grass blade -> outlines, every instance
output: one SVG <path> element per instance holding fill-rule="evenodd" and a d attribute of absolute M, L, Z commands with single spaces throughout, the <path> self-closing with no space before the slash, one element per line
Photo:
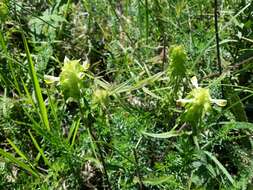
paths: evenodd
<path fill-rule="evenodd" d="M 216 164 L 223 173 L 228 179 L 231 183 L 232 185 L 234 182 L 234 181 L 232 177 L 226 169 L 219 161 L 218 159 L 209 152 L 208 151 L 204 151 L 205 154 Z"/>
<path fill-rule="evenodd" d="M 38 172 L 34 171 L 30 166 L 23 162 L 19 160 L 11 154 L 7 152 L 6 152 L 2 149 L 0 147 L 0 155 L 4 156 L 3 157 L 8 159 L 15 164 L 21 168 L 25 169 L 26 170 L 32 174 L 33 175 L 37 177 L 39 177 L 39 176 Z"/>
<path fill-rule="evenodd" d="M 27 155 L 26 157 L 19 148 L 9 139 L 6 140 L 9 142 L 9 143 L 20 157 L 27 161 L 28 161 Z"/>
<path fill-rule="evenodd" d="M 50 128 L 47 113 L 46 107 L 44 102 L 43 99 L 40 86 L 39 83 L 34 66 L 30 52 L 28 46 L 27 41 L 23 33 L 22 32 L 22 37 L 25 49 L 26 55 L 28 60 L 30 73 L 34 87 L 35 91 L 36 97 L 38 104 L 40 112 L 40 115 L 42 119 L 44 125 L 49 132 L 50 130 Z"/>
<path fill-rule="evenodd" d="M 33 136 L 29 130 L 28 132 L 35 146 L 39 152 L 43 159 L 46 165 L 47 164 L 49 167 L 50 165 L 50 164 L 44 153 L 44 152 L 40 147 L 36 140 Z"/>
<path fill-rule="evenodd" d="M 14 81 L 14 85 L 16 89 L 20 96 L 22 94 L 18 84 L 16 76 L 14 71 L 13 64 L 12 60 L 10 60 L 6 58 L 11 74 L 12 77 Z M 2 31 L 0 31 L 0 43 L 2 47 L 3 51 L 5 55 L 5 57 L 8 57 L 9 55 L 6 44 L 4 37 L 2 33 Z"/>
<path fill-rule="evenodd" d="M 71 128 L 68 138 L 68 141 L 69 143 L 72 136 L 71 146 L 71 148 L 74 144 L 78 130 L 80 125 L 80 120 L 82 119 L 77 119 L 79 120 L 74 122 L 72 127 Z"/>

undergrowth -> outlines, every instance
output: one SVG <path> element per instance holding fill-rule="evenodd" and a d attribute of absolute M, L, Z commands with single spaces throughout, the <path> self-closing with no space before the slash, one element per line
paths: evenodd
<path fill-rule="evenodd" d="M 1 23 L 0 40 L 0 189 L 142 189 L 199 189 L 249 190 L 253 188 L 253 143 L 252 139 L 253 87 L 252 63 L 253 59 L 253 5 L 251 1 L 225 0 L 221 1 L 183 0 L 168 1 L 162 0 L 44 0 L 32 1 L 0 0 L 0 19 Z"/>

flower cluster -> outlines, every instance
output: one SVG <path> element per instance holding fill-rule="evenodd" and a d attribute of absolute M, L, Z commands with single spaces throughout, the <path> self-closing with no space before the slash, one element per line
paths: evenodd
<path fill-rule="evenodd" d="M 219 106 L 226 106 L 227 102 L 226 100 L 220 99 L 212 99 L 209 92 L 209 89 L 200 87 L 199 88 L 198 84 L 196 76 L 192 77 L 191 82 L 195 88 L 193 89 L 185 99 L 181 99 L 177 100 L 177 104 L 186 108 L 184 116 L 184 120 L 190 123 L 191 124 L 197 124 L 199 120 L 203 118 L 207 112 L 211 109 L 211 104 L 214 103 L 218 105 Z"/>

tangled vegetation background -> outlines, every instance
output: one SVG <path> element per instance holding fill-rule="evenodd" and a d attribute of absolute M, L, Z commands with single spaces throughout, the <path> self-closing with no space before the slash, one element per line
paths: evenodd
<path fill-rule="evenodd" d="M 61 189 L 65 190 L 86 189 L 118 189 L 126 190 L 163 189 L 167 190 L 184 189 L 206 189 L 249 190 L 253 189 L 253 123 L 253 70 L 253 5 L 252 0 L 106 0 L 0 0 L 0 17 L 1 21 L 0 42 L 0 189 Z"/>

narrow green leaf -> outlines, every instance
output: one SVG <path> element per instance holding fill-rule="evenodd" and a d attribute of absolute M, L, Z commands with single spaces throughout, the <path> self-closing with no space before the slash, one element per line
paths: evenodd
<path fill-rule="evenodd" d="M 154 98 L 161 100 L 162 98 L 149 90 L 148 88 L 144 87 L 141 89 L 147 94 Z"/>
<path fill-rule="evenodd" d="M 224 124 L 224 125 L 221 130 L 221 131 L 226 132 L 227 132 L 233 129 L 234 130 L 242 129 L 246 129 L 253 130 L 253 124 L 248 122 L 225 122 L 221 123 Z"/>
<path fill-rule="evenodd" d="M 22 84 L 26 94 L 28 102 L 31 104 L 32 104 L 33 108 L 36 109 L 36 107 L 31 95 L 30 94 L 28 90 L 26 85 L 22 79 L 21 80 Z"/>
<path fill-rule="evenodd" d="M 33 136 L 31 132 L 30 133 L 30 129 L 28 132 L 35 146 L 41 155 L 46 165 L 50 166 L 50 164 L 44 153 L 44 152 L 40 147 L 36 140 Z"/>
<path fill-rule="evenodd" d="M 74 145 L 77 133 L 78 130 L 80 125 L 80 119 L 75 123 L 75 127 L 74 130 L 75 128 L 74 132 L 71 144 L 71 147 Z"/>
<path fill-rule="evenodd" d="M 2 149 L 0 147 L 0 154 L 5 158 L 6 158 L 18 166 L 26 170 L 32 174 L 33 175 L 37 177 L 39 177 L 39 175 L 37 171 L 33 170 L 30 166 L 23 162 L 19 160 L 11 154 L 7 152 L 6 152 Z"/>
<path fill-rule="evenodd" d="M 191 130 L 190 132 L 178 132 L 173 130 L 168 132 L 156 134 L 154 133 L 149 133 L 142 131 L 141 133 L 148 136 L 156 138 L 168 138 L 175 137 L 183 135 L 190 135 L 192 134 Z"/>
<path fill-rule="evenodd" d="M 34 66 L 30 52 L 28 46 L 27 41 L 23 33 L 22 32 L 22 37 L 25 49 L 26 55 L 28 60 L 30 73 L 34 87 L 37 101 L 38 103 L 39 108 L 41 117 L 44 125 L 49 132 L 50 128 L 47 113 L 46 107 L 44 102 L 43 99 L 40 86 L 39 83 Z"/>
<path fill-rule="evenodd" d="M 22 152 L 11 140 L 7 138 L 7 140 L 9 143 L 20 157 L 21 157 L 25 160 L 28 161 L 28 160 L 27 156 L 23 155 L 25 154 L 23 153 Z"/>
<path fill-rule="evenodd" d="M 57 106 L 57 99 L 56 102 L 52 99 L 48 89 L 47 90 L 48 100 L 50 109 L 53 116 L 55 123 L 54 121 L 54 125 L 59 131 L 61 128 L 60 123 L 57 112 L 58 111 Z"/>
<path fill-rule="evenodd" d="M 152 76 L 137 82 L 132 88 L 131 90 L 136 90 L 152 83 L 160 79 L 161 79 L 162 75 L 164 75 L 164 72 L 159 72 L 159 73 L 152 75 Z"/>
<path fill-rule="evenodd" d="M 213 160 L 213 161 L 219 168 L 228 179 L 231 183 L 232 185 L 234 182 L 234 181 L 232 177 L 226 169 L 219 161 L 216 157 L 212 155 L 213 154 L 207 151 L 204 151 L 205 154 L 212 160 Z"/>

